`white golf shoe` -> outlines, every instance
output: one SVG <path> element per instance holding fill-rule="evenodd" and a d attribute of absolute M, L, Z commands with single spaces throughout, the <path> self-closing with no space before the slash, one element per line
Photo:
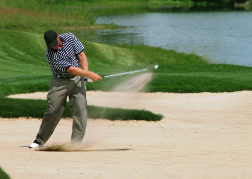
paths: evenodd
<path fill-rule="evenodd" d="M 35 140 L 34 142 L 30 144 L 29 148 L 37 148 L 41 145 Z"/>

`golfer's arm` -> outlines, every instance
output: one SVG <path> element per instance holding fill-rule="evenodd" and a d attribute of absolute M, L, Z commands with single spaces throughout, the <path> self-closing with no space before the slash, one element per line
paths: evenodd
<path fill-rule="evenodd" d="M 70 66 L 69 68 L 68 66 L 67 72 L 77 76 L 89 77 L 90 78 L 95 82 L 95 81 L 102 80 L 102 77 L 95 73 L 90 71 L 85 70 L 81 68 Z"/>
<path fill-rule="evenodd" d="M 94 73 L 90 71 L 85 70 L 81 68 L 70 66 L 67 70 L 67 72 L 77 76 L 89 77 L 90 78 L 96 73 Z"/>
<path fill-rule="evenodd" d="M 81 52 L 81 53 L 77 55 L 79 59 L 80 64 L 83 69 L 88 71 L 88 63 L 87 58 L 84 52 Z"/>

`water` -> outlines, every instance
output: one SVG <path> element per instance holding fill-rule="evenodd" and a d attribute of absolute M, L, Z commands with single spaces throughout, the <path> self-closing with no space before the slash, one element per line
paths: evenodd
<path fill-rule="evenodd" d="M 141 44 L 175 50 L 179 52 L 192 53 L 192 52 L 212 60 L 213 63 L 220 63 L 233 64 L 247 66 L 252 66 L 252 12 L 244 11 L 236 11 L 231 12 L 206 12 L 162 13 L 147 13 L 105 16 L 99 17 L 96 22 L 99 24 L 112 22 L 123 27 L 115 30 L 101 30 L 91 34 L 85 34 L 79 35 L 82 39 L 111 44 L 121 44 L 125 43 L 130 44 Z"/>

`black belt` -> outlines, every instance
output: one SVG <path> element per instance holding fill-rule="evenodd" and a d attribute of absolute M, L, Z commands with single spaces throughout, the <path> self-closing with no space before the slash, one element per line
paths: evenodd
<path fill-rule="evenodd" d="M 58 78 L 73 78 L 77 76 L 74 75 L 64 76 L 62 75 L 57 75 Z"/>

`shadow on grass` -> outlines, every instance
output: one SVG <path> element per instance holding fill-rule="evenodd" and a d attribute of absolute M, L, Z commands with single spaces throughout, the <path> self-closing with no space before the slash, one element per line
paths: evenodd
<path fill-rule="evenodd" d="M 21 99 L 0 98 L 0 116 L 4 118 L 16 118 L 23 117 L 42 118 L 46 109 L 47 103 L 48 102 L 44 100 L 22 99 Z M 133 120 L 154 121 L 158 121 L 162 119 L 163 115 L 159 114 L 155 114 L 149 111 L 143 110 L 128 109 L 114 108 L 109 108 L 92 106 L 88 106 L 88 118 L 96 119 L 100 119 L 119 120 Z M 68 117 L 72 117 L 69 103 L 67 103 L 66 106 L 64 113 L 62 117 L 64 118 Z"/>

